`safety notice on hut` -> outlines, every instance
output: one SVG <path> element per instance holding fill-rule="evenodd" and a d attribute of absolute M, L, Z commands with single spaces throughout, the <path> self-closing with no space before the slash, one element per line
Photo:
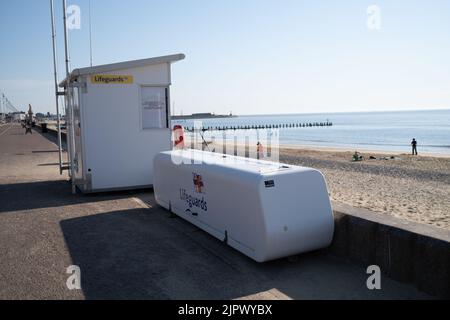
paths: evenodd
<path fill-rule="evenodd" d="M 134 81 L 133 76 L 129 75 L 92 75 L 91 78 L 91 82 L 94 84 L 132 84 Z"/>

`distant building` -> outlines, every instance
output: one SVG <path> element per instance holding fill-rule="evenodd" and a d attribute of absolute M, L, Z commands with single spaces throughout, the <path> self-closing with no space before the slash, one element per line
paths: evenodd
<path fill-rule="evenodd" d="M 15 112 L 11 114 L 12 120 L 13 121 L 24 121 L 26 119 L 26 115 L 25 112 Z"/>
<path fill-rule="evenodd" d="M 213 117 L 216 115 L 213 113 L 194 113 L 193 112 L 192 117 L 202 118 L 206 118 Z"/>
<path fill-rule="evenodd" d="M 191 115 L 185 115 L 187 116 L 182 115 L 172 116 L 172 120 L 185 119 L 202 119 L 221 118 L 226 118 L 237 117 L 231 113 L 228 115 L 217 115 L 214 113 L 195 113 Z"/>

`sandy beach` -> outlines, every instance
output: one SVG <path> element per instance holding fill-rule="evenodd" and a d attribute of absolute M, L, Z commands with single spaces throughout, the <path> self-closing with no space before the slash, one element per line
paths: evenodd
<path fill-rule="evenodd" d="M 378 213 L 427 224 L 446 229 L 450 229 L 450 158 L 441 156 L 437 157 L 425 156 L 413 156 L 405 154 L 396 154 L 394 159 L 390 159 L 392 153 L 361 152 L 366 160 L 358 162 L 351 161 L 354 152 L 331 150 L 291 149 L 280 149 L 280 162 L 312 167 L 321 170 L 326 178 L 332 199 L 344 203 L 357 207 L 365 208 Z M 390 160 L 367 160 L 371 156 L 378 158 L 387 158 Z"/>
<path fill-rule="evenodd" d="M 279 148 L 280 162 L 284 163 L 310 167 L 320 170 L 324 175 L 327 181 L 331 199 L 343 203 L 356 207 L 364 208 L 380 214 L 389 215 L 450 230 L 450 157 L 443 154 L 414 156 L 402 153 L 373 151 L 359 151 L 365 160 L 357 162 L 352 162 L 353 151 L 331 148 L 318 148 L 302 146 L 284 147 Z M 223 150 L 220 146 L 210 145 L 210 149 Z M 231 145 L 227 147 L 228 153 L 234 149 Z M 370 155 L 376 158 L 376 160 L 369 160 Z M 238 150 L 242 147 L 238 145 Z"/>

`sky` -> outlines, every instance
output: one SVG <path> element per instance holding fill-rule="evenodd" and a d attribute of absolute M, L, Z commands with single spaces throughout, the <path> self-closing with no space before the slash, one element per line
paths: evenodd
<path fill-rule="evenodd" d="M 187 59 L 173 64 L 171 96 L 175 114 L 205 112 L 244 114 L 302 113 L 401 110 L 450 108 L 450 0 L 349 1 L 314 0 L 163 0 L 159 1 L 139 0 L 90 0 L 94 65 L 179 53 L 184 53 Z M 49 0 L 0 0 L 0 89 L 18 109 L 23 110 L 31 103 L 35 112 L 55 112 Z M 89 67 L 89 0 L 72 0 L 67 3 L 77 5 L 81 8 L 81 29 L 69 31 L 71 68 Z M 55 0 L 57 29 L 60 81 L 64 72 L 63 57 L 62 8 L 61 1 Z M 370 5 L 377 5 L 379 16 L 367 11 Z"/>

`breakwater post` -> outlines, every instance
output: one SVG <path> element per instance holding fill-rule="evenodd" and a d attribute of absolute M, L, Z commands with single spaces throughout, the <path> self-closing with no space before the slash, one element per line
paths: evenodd
<path fill-rule="evenodd" d="M 207 131 L 227 131 L 234 130 L 232 131 L 243 130 L 252 130 L 275 129 L 288 129 L 301 128 L 324 127 L 329 127 L 333 126 L 333 122 L 328 121 L 324 122 L 317 122 L 303 123 L 277 124 L 255 125 L 251 125 L 217 126 L 213 126 L 203 127 L 199 129 L 204 132 Z M 187 131 L 192 132 L 194 131 L 194 127 L 185 127 L 184 129 Z"/>

